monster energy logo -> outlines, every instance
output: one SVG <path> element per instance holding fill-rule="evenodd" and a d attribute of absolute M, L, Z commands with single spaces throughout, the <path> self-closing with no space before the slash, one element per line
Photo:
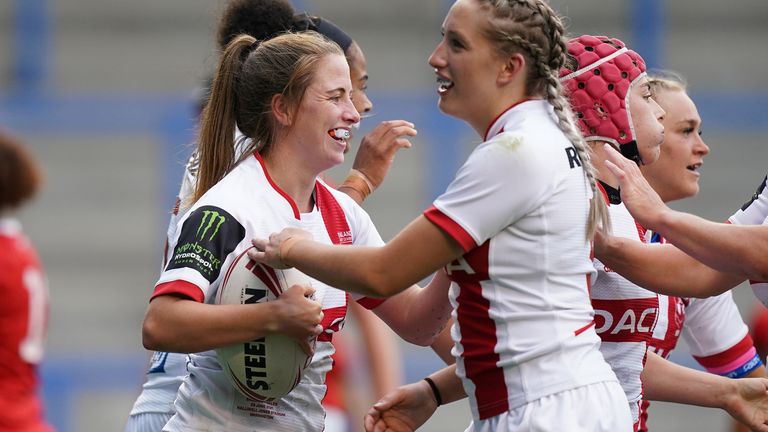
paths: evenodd
<path fill-rule="evenodd" d="M 207 233 L 213 228 L 208 240 L 212 241 L 218 233 L 219 229 L 226 219 L 219 212 L 215 211 L 203 210 L 203 217 L 197 230 L 196 235 L 200 240 L 204 240 Z"/>

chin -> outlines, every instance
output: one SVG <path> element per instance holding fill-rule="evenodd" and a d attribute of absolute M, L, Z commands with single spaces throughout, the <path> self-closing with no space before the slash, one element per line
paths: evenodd
<path fill-rule="evenodd" d="M 451 106 L 451 103 L 446 101 L 441 97 L 438 102 L 438 107 L 441 112 L 445 114 L 459 119 L 464 121 L 464 118 L 459 110 L 457 110 Z"/>

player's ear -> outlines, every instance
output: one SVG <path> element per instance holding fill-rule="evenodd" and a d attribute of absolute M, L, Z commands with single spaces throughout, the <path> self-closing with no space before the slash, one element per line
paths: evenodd
<path fill-rule="evenodd" d="M 500 64 L 500 68 L 497 77 L 497 81 L 500 85 L 504 85 L 512 81 L 522 73 L 524 74 L 526 69 L 526 61 L 524 56 L 519 53 L 514 53 L 503 59 L 503 60 Z"/>
<path fill-rule="evenodd" d="M 271 104 L 270 103 L 272 112 L 279 124 L 285 127 L 292 125 L 292 117 L 290 107 L 286 100 L 285 96 L 281 94 L 277 94 L 272 97 Z"/>

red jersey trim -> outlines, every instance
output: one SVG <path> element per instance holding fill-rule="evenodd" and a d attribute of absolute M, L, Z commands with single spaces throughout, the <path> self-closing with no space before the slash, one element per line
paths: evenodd
<path fill-rule="evenodd" d="M 465 252 L 468 252 L 477 247 L 477 244 L 473 238 L 457 223 L 438 209 L 433 205 L 423 213 L 428 220 L 444 231 L 455 240 L 456 240 Z"/>
<path fill-rule="evenodd" d="M 596 185 L 598 189 L 601 193 L 607 205 L 610 206 L 610 200 L 607 192 L 600 182 L 598 181 L 597 180 Z"/>
<path fill-rule="evenodd" d="M 261 156 L 258 152 L 254 151 L 253 155 L 257 160 L 260 164 L 268 182 L 277 193 L 284 197 L 293 210 L 294 216 L 296 219 L 300 220 L 300 213 L 296 204 L 294 200 L 285 192 L 277 185 L 275 184 L 266 168 L 263 160 Z"/>
<path fill-rule="evenodd" d="M 594 320 L 593 319 L 590 323 L 574 331 L 574 335 L 577 336 L 584 332 L 595 325 L 596 324 Z"/>
<path fill-rule="evenodd" d="M 717 368 L 732 362 L 736 360 L 754 347 L 754 343 L 750 335 L 748 333 L 744 338 L 733 346 L 722 352 L 711 356 L 701 357 L 693 356 L 695 360 L 707 369 Z"/>
<path fill-rule="evenodd" d="M 489 132 L 501 117 L 508 112 L 517 106 L 523 103 L 534 99 L 531 98 L 526 98 L 513 104 L 504 110 L 495 117 L 490 123 L 483 135 L 484 141 L 488 141 L 491 137 L 488 136 Z M 503 127 L 499 132 L 499 133 L 503 133 Z"/>
<path fill-rule="evenodd" d="M 181 295 L 190 298 L 190 299 L 200 303 L 204 302 L 204 295 L 198 286 L 189 282 L 181 280 L 177 280 L 175 281 L 163 283 L 156 286 L 150 299 L 150 301 L 158 296 L 167 295 Z"/>
<path fill-rule="evenodd" d="M 456 300 L 458 304 L 456 311 L 457 320 L 461 333 L 460 343 L 464 348 L 462 355 L 466 377 L 475 385 L 474 397 L 477 403 L 478 415 L 481 420 L 493 417 L 509 410 L 508 392 L 503 369 L 497 365 L 501 357 L 495 351 L 497 342 L 495 321 L 490 316 L 490 302 L 483 297 L 481 283 L 476 281 L 465 281 L 459 283 L 461 289 Z"/>
<path fill-rule="evenodd" d="M 357 300 L 357 303 L 369 310 L 375 309 L 383 303 L 387 299 L 379 298 L 364 297 Z"/>
<path fill-rule="evenodd" d="M 316 182 L 315 190 L 316 192 L 316 204 L 321 214 L 328 234 L 333 244 L 337 245 L 352 244 L 353 240 L 351 231 L 345 214 L 341 206 L 331 192 L 324 186 L 320 182 Z"/>

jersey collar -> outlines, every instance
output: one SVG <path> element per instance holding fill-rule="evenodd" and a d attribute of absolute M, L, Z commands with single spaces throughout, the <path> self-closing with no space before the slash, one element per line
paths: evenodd
<path fill-rule="evenodd" d="M 534 99 L 526 98 L 510 106 L 499 114 L 489 125 L 484 136 L 484 141 L 487 141 L 500 133 L 504 132 L 504 126 L 510 118 L 514 116 L 517 113 L 523 112 L 542 103 L 547 103 L 546 101 L 539 99 Z"/>
<path fill-rule="evenodd" d="M 620 194 L 619 190 L 612 187 L 602 181 L 598 180 L 598 183 L 608 203 L 613 205 L 617 205 L 622 203 Z"/>

